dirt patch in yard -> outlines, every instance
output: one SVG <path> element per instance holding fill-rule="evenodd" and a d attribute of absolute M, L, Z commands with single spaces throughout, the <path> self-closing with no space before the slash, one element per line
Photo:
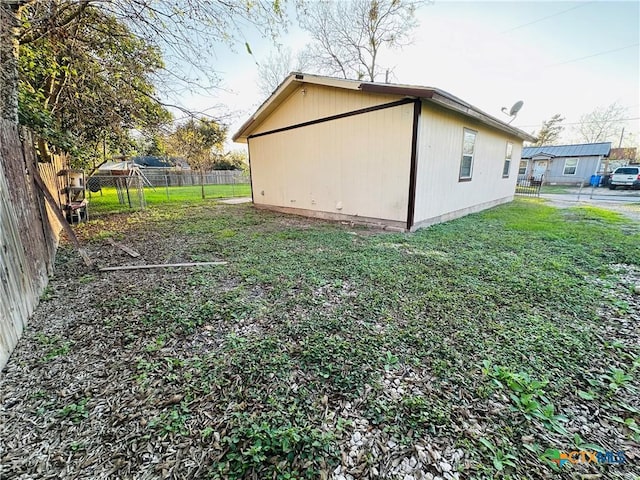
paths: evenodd
<path fill-rule="evenodd" d="M 101 273 L 86 268 L 69 246 L 62 245 L 51 282 L 0 380 L 0 478 L 53 478 L 205 478 L 462 479 L 512 475 L 523 478 L 572 478 L 578 474 L 598 474 L 605 478 L 631 478 L 640 460 L 640 327 L 640 295 L 633 292 L 640 279 L 637 233 L 623 231 L 630 226 L 588 210 L 568 216 L 534 202 L 519 202 L 412 234 L 394 234 L 255 210 L 250 206 L 207 203 L 202 206 L 174 207 L 102 218 L 78 228 L 91 256 L 100 266 L 225 260 L 229 265 Z M 625 453 L 626 465 L 576 464 L 554 469 L 553 450 L 594 449 Z M 106 240 L 114 239 L 142 253 L 135 259 Z"/>

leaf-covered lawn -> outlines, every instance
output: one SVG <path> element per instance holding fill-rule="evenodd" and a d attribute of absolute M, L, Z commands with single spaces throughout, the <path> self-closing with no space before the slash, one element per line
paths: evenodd
<path fill-rule="evenodd" d="M 640 296 L 632 292 L 640 277 L 640 237 L 638 226 L 613 213 L 592 208 L 558 210 L 533 199 L 520 201 L 411 234 L 394 234 L 258 211 L 247 205 L 217 205 L 212 201 L 180 207 L 168 205 L 133 214 L 107 217 L 79 227 L 93 256 L 103 264 L 225 260 L 229 265 L 185 270 L 98 273 L 86 271 L 69 247 L 60 249 L 56 275 L 0 382 L 2 409 L 0 463 L 11 478 L 45 478 L 45 472 L 62 476 L 212 478 L 494 478 L 536 478 L 598 472 L 611 479 L 638 470 L 640 431 Z M 551 460 L 555 451 L 581 450 L 625 452 L 626 465 L 568 464 L 558 468 Z M 105 241 L 109 236 L 138 250 L 143 257 L 134 260 Z"/>

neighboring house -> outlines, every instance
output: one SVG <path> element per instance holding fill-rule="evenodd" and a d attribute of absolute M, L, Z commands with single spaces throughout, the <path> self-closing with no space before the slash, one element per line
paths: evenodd
<path fill-rule="evenodd" d="M 138 156 L 131 159 L 134 163 L 142 167 L 163 168 L 169 168 L 173 166 L 172 164 L 165 159 L 158 157 L 149 155 L 147 156 Z"/>
<path fill-rule="evenodd" d="M 257 207 L 321 218 L 382 224 L 404 230 L 411 230 L 511 201 L 515 190 L 517 167 L 523 140 L 534 141 L 534 137 L 491 116 L 446 92 L 434 88 L 374 83 L 295 73 L 288 76 L 234 136 L 233 141 L 248 142 L 253 201 Z"/>
<path fill-rule="evenodd" d="M 171 157 L 172 158 L 163 158 L 155 156 L 139 156 L 131 158 L 133 162 L 143 168 L 185 169 L 190 169 L 189 164 L 184 159 Z"/>
<path fill-rule="evenodd" d="M 106 174 L 125 175 L 129 172 L 139 167 L 133 161 L 124 160 L 122 161 L 107 161 L 102 163 L 95 172 L 102 174 Z M 118 160 L 120 158 L 114 158 L 114 160 Z"/>
<path fill-rule="evenodd" d="M 592 175 L 602 173 L 605 167 L 606 161 L 610 154 L 611 142 L 569 145 L 527 147 L 523 148 L 518 172 L 520 176 L 532 177 L 538 180 L 542 177 L 542 181 L 547 185 L 566 184 L 589 183 Z"/>

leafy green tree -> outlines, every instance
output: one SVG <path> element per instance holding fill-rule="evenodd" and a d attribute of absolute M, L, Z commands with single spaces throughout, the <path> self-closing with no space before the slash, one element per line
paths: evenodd
<path fill-rule="evenodd" d="M 140 137 L 136 140 L 136 154 L 144 156 L 163 157 L 168 157 L 166 138 L 156 132 L 152 132 L 151 134 Z"/>
<path fill-rule="evenodd" d="M 561 124 L 565 119 L 560 114 L 556 114 L 548 120 L 543 121 L 540 131 L 533 135 L 537 137 L 537 141 L 532 144 L 534 146 L 553 145 L 557 143 L 564 128 Z"/>
<path fill-rule="evenodd" d="M 227 134 L 227 127 L 220 124 L 213 120 L 203 118 L 199 119 L 191 119 L 178 127 L 167 139 L 168 150 L 172 155 L 185 158 L 191 167 L 200 173 L 202 199 L 205 199 L 204 178 L 205 171 L 211 170 L 217 156 L 221 153 Z"/>
<path fill-rule="evenodd" d="M 6 120 L 14 124 L 18 124 L 18 32 L 19 22 L 17 17 L 21 8 L 25 2 L 20 2 L 0 1 L 0 119 Z"/>
<path fill-rule="evenodd" d="M 276 37 L 285 15 L 279 0 L 209 1 L 185 0 L 1 0 L 0 8 L 0 117 L 18 123 L 18 68 L 19 46 L 37 42 L 42 38 L 55 39 L 55 47 L 60 42 L 66 45 L 73 45 L 77 42 L 75 30 L 87 27 L 89 11 L 109 17 L 127 28 L 127 37 L 132 36 L 146 45 L 152 47 L 171 61 L 170 68 L 159 70 L 154 78 L 156 85 L 180 84 L 177 89 L 165 88 L 163 92 L 165 106 L 171 96 L 179 95 L 183 87 L 209 87 L 217 82 L 216 72 L 211 68 L 209 58 L 200 52 L 212 51 L 219 42 L 232 44 L 242 37 L 239 26 L 252 25 L 264 34 Z M 120 28 L 113 33 L 93 23 L 93 27 L 104 36 L 120 36 Z M 208 85 L 201 85 L 199 78 L 205 78 Z M 140 55 L 131 59 L 144 60 Z M 154 101 L 159 102 L 159 97 L 155 96 Z"/>
<path fill-rule="evenodd" d="M 213 170 L 246 170 L 248 166 L 247 156 L 245 152 L 240 150 L 234 150 L 220 155 L 216 155 L 212 167 Z"/>
<path fill-rule="evenodd" d="M 129 28 L 113 16 L 97 8 L 86 8 L 77 14 L 76 21 L 50 31 L 20 46 L 19 65 L 19 121 L 37 132 L 39 155 L 45 160 L 50 156 L 50 147 L 70 152 L 77 163 L 84 163 L 96 153 L 98 145 L 107 140 L 115 150 L 130 145 L 129 129 L 151 129 L 170 120 L 170 114 L 154 99 L 155 91 L 152 75 L 164 67 L 159 50 L 133 34 Z"/>

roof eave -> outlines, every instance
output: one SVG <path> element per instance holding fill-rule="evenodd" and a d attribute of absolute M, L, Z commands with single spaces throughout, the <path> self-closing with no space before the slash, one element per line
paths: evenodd
<path fill-rule="evenodd" d="M 291 89 L 291 85 L 296 81 L 296 74 L 294 73 L 285 78 L 281 83 L 250 117 L 245 121 L 237 132 L 231 137 L 234 142 L 241 142 L 246 143 L 247 139 L 247 135 L 244 134 L 254 122 L 272 108 L 275 108 L 274 103 L 277 98 L 287 93 L 287 90 Z"/>
<path fill-rule="evenodd" d="M 442 90 L 436 88 L 424 87 L 417 87 L 371 83 L 361 83 L 360 90 L 371 93 L 391 94 L 418 98 L 438 104 L 448 109 L 456 111 L 505 132 L 515 136 L 525 141 L 535 142 L 537 139 L 533 136 L 485 113 L 451 94 Z"/>
<path fill-rule="evenodd" d="M 252 124 L 260 122 L 262 118 L 272 111 L 296 88 L 298 83 L 308 83 L 357 90 L 370 93 L 388 94 L 416 98 L 429 101 L 477 120 L 492 127 L 526 141 L 535 142 L 537 138 L 529 134 L 485 113 L 460 99 L 444 91 L 434 88 L 372 83 L 318 76 L 294 72 L 289 75 L 257 110 L 240 128 L 232 137 L 233 141 L 246 143 Z"/>
<path fill-rule="evenodd" d="M 500 120 L 493 117 L 451 95 L 444 91 L 436 90 L 431 98 L 427 100 L 451 110 L 456 111 L 466 116 L 476 119 L 481 122 L 504 132 L 512 135 L 524 141 L 535 142 L 537 138 L 529 134 Z"/>
<path fill-rule="evenodd" d="M 240 128 L 232 137 L 233 142 L 239 142 L 246 143 L 248 135 L 247 132 L 255 122 L 260 122 L 262 118 L 272 111 L 297 88 L 299 84 L 307 83 L 356 90 L 360 87 L 360 82 L 352 80 L 331 78 L 307 74 L 303 74 L 298 72 L 292 72 L 273 92 L 260 106 L 256 111 Z"/>
<path fill-rule="evenodd" d="M 436 90 L 428 87 L 408 87 L 397 85 L 370 83 L 361 83 L 359 89 L 364 92 L 371 93 L 387 94 L 427 99 L 432 97 Z"/>

